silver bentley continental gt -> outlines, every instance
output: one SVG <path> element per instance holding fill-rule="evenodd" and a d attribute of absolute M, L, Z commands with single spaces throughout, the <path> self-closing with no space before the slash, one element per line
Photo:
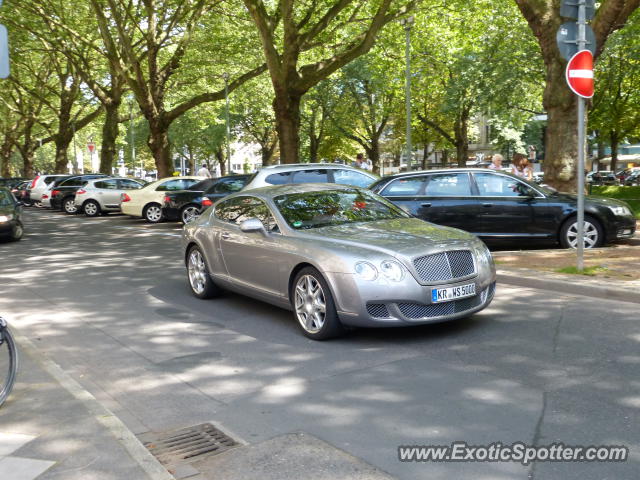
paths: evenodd
<path fill-rule="evenodd" d="M 383 198 L 367 190 L 332 184 L 293 184 L 243 191 L 226 197 L 204 212 L 198 220 L 183 227 L 183 245 L 189 283 L 194 295 L 202 299 L 214 297 L 227 289 L 292 310 L 304 334 L 312 339 L 321 340 L 341 335 L 345 326 L 383 327 L 404 326 L 446 321 L 468 316 L 487 307 L 494 295 L 496 274 L 491 254 L 483 243 L 472 235 L 457 229 L 439 226 L 414 218 Z"/>

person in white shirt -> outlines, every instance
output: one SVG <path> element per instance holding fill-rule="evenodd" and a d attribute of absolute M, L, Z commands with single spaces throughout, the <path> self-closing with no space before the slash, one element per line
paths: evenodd
<path fill-rule="evenodd" d="M 209 170 L 208 169 L 206 164 L 202 164 L 201 168 L 197 171 L 196 176 L 211 178 L 211 174 Z"/>
<path fill-rule="evenodd" d="M 361 169 L 369 171 L 370 169 L 371 171 L 371 166 L 368 161 L 369 160 L 365 160 L 363 154 L 359 153 L 358 155 L 357 153 L 356 160 L 354 166 Z"/>
<path fill-rule="evenodd" d="M 500 154 L 494 154 L 492 157 L 492 163 L 488 165 L 487 169 L 498 170 L 502 170 L 502 166 L 503 156 Z"/>

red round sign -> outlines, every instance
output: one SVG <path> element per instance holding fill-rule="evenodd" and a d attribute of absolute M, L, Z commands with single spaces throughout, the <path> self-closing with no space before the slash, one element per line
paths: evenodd
<path fill-rule="evenodd" d="M 594 91 L 593 54 L 588 50 L 583 50 L 576 53 L 568 62 L 566 70 L 566 79 L 569 86 L 574 93 L 584 98 L 592 98 Z"/>
<path fill-rule="evenodd" d="M 95 151 L 96 145 L 95 143 L 91 142 L 87 144 L 88 149 L 91 154 Z"/>

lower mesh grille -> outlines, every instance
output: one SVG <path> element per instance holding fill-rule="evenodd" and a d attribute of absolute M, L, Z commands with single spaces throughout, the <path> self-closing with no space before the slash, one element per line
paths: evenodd
<path fill-rule="evenodd" d="M 461 313 L 479 306 L 486 298 L 487 289 L 479 295 L 449 302 L 432 304 L 428 305 L 412 303 L 399 303 L 398 308 L 405 317 L 413 319 L 426 318 L 430 318 Z"/>
<path fill-rule="evenodd" d="M 390 316 L 386 305 L 384 304 L 372 303 L 368 303 L 366 306 L 368 314 L 373 317 L 380 318 L 389 318 Z"/>

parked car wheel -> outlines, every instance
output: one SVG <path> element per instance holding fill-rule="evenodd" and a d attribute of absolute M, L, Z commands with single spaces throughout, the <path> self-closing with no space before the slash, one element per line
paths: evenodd
<path fill-rule="evenodd" d="M 318 270 L 312 267 L 305 267 L 295 277 L 290 297 L 293 307 L 295 316 L 305 336 L 315 340 L 323 340 L 335 337 L 344 333 L 344 328 L 339 320 L 332 295 L 327 283 Z"/>
<path fill-rule="evenodd" d="M 584 217 L 584 248 L 596 248 L 602 246 L 604 242 L 604 231 L 599 221 L 593 217 L 586 215 Z M 560 243 L 565 248 L 577 248 L 578 239 L 577 238 L 578 223 L 576 217 L 572 217 L 563 224 L 560 233 Z"/>
<path fill-rule="evenodd" d="M 198 246 L 193 246 L 189 251 L 187 258 L 187 266 L 189 282 L 192 292 L 197 298 L 204 299 L 212 298 L 221 294 L 221 289 L 214 283 L 209 273 L 204 256 Z"/>
<path fill-rule="evenodd" d="M 10 240 L 13 241 L 17 241 L 21 240 L 24 234 L 24 229 L 22 224 L 19 220 L 13 228 L 10 236 Z"/>
<path fill-rule="evenodd" d="M 85 202 L 83 206 L 83 211 L 86 216 L 91 217 L 95 217 L 101 214 L 101 209 L 98 203 L 92 200 L 88 200 L 90 201 Z"/>
<path fill-rule="evenodd" d="M 63 200 L 62 205 L 62 209 L 65 213 L 69 214 L 73 214 L 77 213 L 77 207 L 75 204 L 75 199 L 72 197 L 68 197 Z"/>
<path fill-rule="evenodd" d="M 186 205 L 181 211 L 181 219 L 182 223 L 187 224 L 191 222 L 197 218 L 200 214 L 200 209 L 195 205 Z"/>
<path fill-rule="evenodd" d="M 152 203 L 145 207 L 143 212 L 143 216 L 147 222 L 152 223 L 158 223 L 163 220 L 163 216 L 162 209 L 160 205 L 156 203 Z"/>

